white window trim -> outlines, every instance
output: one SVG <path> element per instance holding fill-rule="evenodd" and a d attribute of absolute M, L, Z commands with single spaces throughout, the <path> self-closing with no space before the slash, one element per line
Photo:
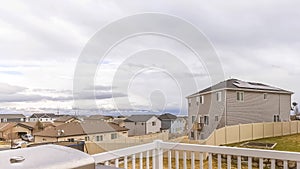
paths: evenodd
<path fill-rule="evenodd" d="M 268 100 L 268 94 L 267 93 L 263 93 L 263 98 L 264 100 Z M 266 97 L 265 98 L 265 96 L 266 96 Z"/>
<path fill-rule="evenodd" d="M 204 125 L 207 126 L 209 125 L 209 115 L 204 115 L 203 118 Z M 207 124 L 205 118 L 205 117 L 207 117 Z"/>
<path fill-rule="evenodd" d="M 218 92 L 216 92 L 216 98 L 217 96 L 216 100 L 217 98 L 217 102 L 222 102 L 222 92 L 220 91 Z"/>
<path fill-rule="evenodd" d="M 236 100 L 239 102 L 244 102 L 245 98 L 245 94 L 244 91 L 237 91 L 236 94 Z M 241 92 L 243 96 L 242 99 L 243 100 L 238 100 L 237 96 L 239 93 L 239 99 L 241 99 Z"/>
<path fill-rule="evenodd" d="M 199 98 L 199 102 L 200 104 L 204 104 L 204 96 L 202 94 Z"/>

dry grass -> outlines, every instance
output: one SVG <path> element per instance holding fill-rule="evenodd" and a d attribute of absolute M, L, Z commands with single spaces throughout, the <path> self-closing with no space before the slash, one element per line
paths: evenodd
<path fill-rule="evenodd" d="M 255 140 L 252 141 L 254 142 L 271 143 L 277 143 L 277 144 L 273 150 L 284 151 L 300 152 L 300 134 L 297 134 L 293 135 L 277 137 L 267 138 Z M 242 143 L 238 143 L 226 145 L 227 146 L 229 146 L 240 147 L 240 146 L 243 142 Z"/>

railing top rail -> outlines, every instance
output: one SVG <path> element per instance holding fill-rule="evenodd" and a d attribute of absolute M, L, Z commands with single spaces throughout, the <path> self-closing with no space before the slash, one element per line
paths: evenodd
<path fill-rule="evenodd" d="M 121 157 L 128 156 L 133 154 L 137 154 L 138 153 L 147 151 L 152 150 L 157 148 L 156 143 L 157 142 L 153 142 L 151 143 L 140 145 L 135 146 L 121 149 L 111 151 L 97 154 L 92 155 L 92 156 L 95 160 L 96 163 L 99 163 L 104 162 L 108 160 L 116 159 Z"/>
<path fill-rule="evenodd" d="M 221 146 L 215 146 L 203 145 L 191 144 L 179 143 L 165 142 L 157 140 L 152 143 L 145 144 L 127 148 L 111 151 L 103 153 L 92 155 L 94 158 L 96 163 L 100 163 L 109 160 L 116 159 L 121 157 L 128 156 L 139 153 L 155 149 L 175 150 L 184 151 L 198 152 L 218 154 L 232 155 L 236 156 L 255 157 L 262 158 L 275 159 L 295 161 L 300 161 L 300 153 L 294 152 L 279 151 L 269 150 L 255 149 L 241 148 Z"/>
<path fill-rule="evenodd" d="M 277 151 L 271 150 L 256 149 L 242 148 L 233 147 L 219 146 L 200 145 L 192 144 L 178 143 L 164 142 L 160 142 L 159 147 L 163 149 L 179 150 L 197 152 L 201 152 L 205 153 L 205 152 L 217 154 L 223 154 L 239 156 L 245 156 L 263 158 L 276 159 L 287 160 L 296 161 L 300 161 L 300 153 L 296 152 Z"/>

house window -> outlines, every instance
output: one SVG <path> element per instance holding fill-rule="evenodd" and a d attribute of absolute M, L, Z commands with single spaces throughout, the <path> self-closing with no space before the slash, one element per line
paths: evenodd
<path fill-rule="evenodd" d="M 137 122 L 135 122 L 135 125 L 137 125 Z"/>
<path fill-rule="evenodd" d="M 96 141 L 99 142 L 99 141 L 103 141 L 103 135 L 99 135 L 101 136 L 96 136 Z"/>
<path fill-rule="evenodd" d="M 191 134 L 191 138 L 194 138 L 194 132 L 192 130 Z"/>
<path fill-rule="evenodd" d="M 153 121 L 152 124 L 152 126 L 155 126 L 156 124 L 157 123 Z"/>
<path fill-rule="evenodd" d="M 274 115 L 274 117 L 273 121 L 276 122 L 280 122 L 280 120 L 279 115 Z"/>
<path fill-rule="evenodd" d="M 192 116 L 192 122 L 193 124 L 196 118 L 196 116 Z"/>
<path fill-rule="evenodd" d="M 205 115 L 207 116 L 204 116 L 204 123 L 205 125 L 209 125 L 209 116 Z"/>
<path fill-rule="evenodd" d="M 143 121 L 141 124 L 142 125 L 144 125 Z"/>
<path fill-rule="evenodd" d="M 222 92 L 218 92 L 216 93 L 217 99 L 217 101 L 220 102 L 222 101 Z"/>
<path fill-rule="evenodd" d="M 204 96 L 200 96 L 200 104 L 204 104 Z"/>
<path fill-rule="evenodd" d="M 244 101 L 244 92 L 237 92 L 237 101 Z"/>
<path fill-rule="evenodd" d="M 218 116 L 215 116 L 215 121 L 219 121 L 219 120 Z"/>
<path fill-rule="evenodd" d="M 267 100 L 267 93 L 264 93 L 263 96 L 264 100 Z"/>
<path fill-rule="evenodd" d="M 111 139 L 116 139 L 117 137 L 117 133 L 112 133 L 111 135 Z"/>
<path fill-rule="evenodd" d="M 200 97 L 196 97 L 196 101 L 197 107 L 199 105 L 200 101 Z"/>
<path fill-rule="evenodd" d="M 191 97 L 190 99 L 189 97 L 188 102 L 189 108 L 191 105 Z"/>
<path fill-rule="evenodd" d="M 87 135 L 85 138 L 85 141 L 89 141 L 90 139 L 89 135 L 88 137 Z"/>

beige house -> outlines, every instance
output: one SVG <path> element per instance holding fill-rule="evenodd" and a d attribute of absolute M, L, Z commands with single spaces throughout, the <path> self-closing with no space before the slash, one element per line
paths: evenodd
<path fill-rule="evenodd" d="M 291 106 L 291 98 L 292 92 L 275 87 L 260 83 L 252 82 L 247 82 L 236 79 L 229 79 L 191 95 L 187 97 L 188 101 L 188 128 L 190 129 L 189 138 L 192 139 L 206 139 L 215 129 L 230 125 L 245 124 L 249 123 L 281 121 L 289 121 L 289 114 Z"/>
<path fill-rule="evenodd" d="M 33 129 L 32 127 L 24 125 L 21 123 L 11 122 L 9 123 L 0 123 L 0 139 L 5 140 L 16 139 L 20 138 L 21 135 L 27 134 L 31 134 Z"/>
<path fill-rule="evenodd" d="M 161 126 L 161 120 L 159 120 L 157 116 L 153 115 L 132 115 L 124 120 L 125 127 L 129 129 L 129 136 L 136 136 L 143 135 L 160 132 Z"/>
<path fill-rule="evenodd" d="M 109 142 L 109 141 L 117 139 L 121 137 L 127 137 L 128 135 L 128 129 L 120 127 L 117 124 L 100 121 L 91 120 L 89 121 L 69 123 L 68 123 L 57 126 L 58 127 L 48 129 L 34 134 L 35 140 L 35 142 L 39 143 L 42 142 L 56 142 L 60 141 L 81 140 L 97 142 Z"/>

